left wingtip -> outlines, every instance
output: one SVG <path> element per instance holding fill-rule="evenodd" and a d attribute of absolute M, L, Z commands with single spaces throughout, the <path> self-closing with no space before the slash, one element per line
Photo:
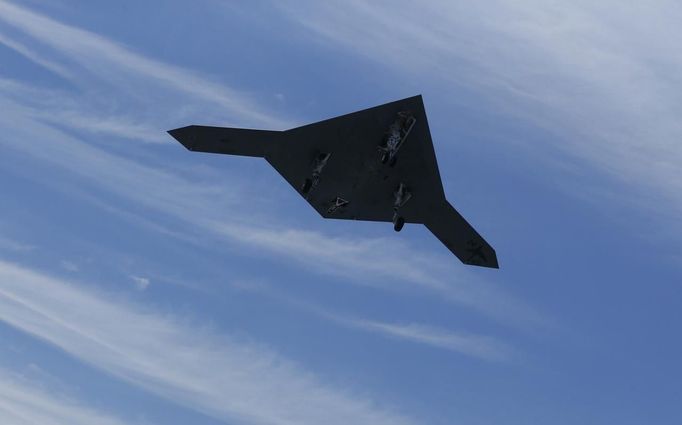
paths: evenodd
<path fill-rule="evenodd" d="M 175 128 L 177 129 L 168 130 L 167 133 L 189 150 L 193 150 L 193 146 L 194 138 L 191 130 L 193 126 L 185 126 L 187 127 Z"/>

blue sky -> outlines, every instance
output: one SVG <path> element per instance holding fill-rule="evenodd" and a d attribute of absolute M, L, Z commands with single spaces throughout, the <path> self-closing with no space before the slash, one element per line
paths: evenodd
<path fill-rule="evenodd" d="M 0 399 L 0 423 L 13 424 L 506 424 L 679 424 L 682 419 L 681 265 L 682 162 L 680 8 L 677 2 L 658 0 L 641 4 L 491 0 L 472 2 L 253 1 L 137 2 L 0 1 Z M 422 226 L 409 225 L 398 235 L 386 224 L 322 220 L 263 160 L 189 153 L 164 131 L 193 123 L 281 130 L 417 94 L 423 94 L 446 193 L 453 204 L 497 250 L 501 270 L 464 267 Z"/>

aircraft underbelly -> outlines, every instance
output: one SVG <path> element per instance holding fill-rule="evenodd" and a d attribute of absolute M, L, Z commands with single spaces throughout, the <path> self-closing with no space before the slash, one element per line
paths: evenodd
<path fill-rule="evenodd" d="M 415 96 L 285 131 L 275 131 L 199 126 L 189 126 L 173 130 L 169 133 L 190 150 L 205 152 L 264 157 L 291 186 L 299 194 L 324 218 L 393 222 L 394 229 L 399 231 L 404 223 L 422 223 L 464 263 L 498 268 L 495 251 L 454 208 L 445 197 L 424 107 L 421 96 Z"/>

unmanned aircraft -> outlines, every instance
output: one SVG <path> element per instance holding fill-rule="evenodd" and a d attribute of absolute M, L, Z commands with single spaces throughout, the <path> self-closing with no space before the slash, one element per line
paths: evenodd
<path fill-rule="evenodd" d="M 441 180 L 422 98 L 416 96 L 284 131 L 259 130 L 191 125 L 186 127 L 170 130 L 169 134 L 191 151 L 238 155 L 264 158 L 324 218 L 393 222 L 394 231 L 400 231 L 406 223 L 424 224 L 441 242 L 465 264 L 494 268 L 499 268 L 495 251 L 455 209 L 446 199 Z"/>

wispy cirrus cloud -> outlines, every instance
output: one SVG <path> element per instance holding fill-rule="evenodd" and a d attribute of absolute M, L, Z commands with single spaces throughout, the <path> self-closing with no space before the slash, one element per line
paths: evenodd
<path fill-rule="evenodd" d="M 15 240 L 0 235 L 0 249 L 5 249 L 10 251 L 19 252 L 26 252 L 34 250 L 37 247 L 24 243 L 15 241 Z"/>
<path fill-rule="evenodd" d="M 53 89 L 5 79 L 0 83 L 5 94 L 32 103 L 35 117 L 51 124 L 83 131 L 97 136 L 106 135 L 137 141 L 156 143 L 170 142 L 164 131 L 194 118 L 225 123 L 225 116 L 243 126 L 262 126 L 278 129 L 290 127 L 292 123 L 270 113 L 256 102 L 250 94 L 232 88 L 216 79 L 179 66 L 154 59 L 100 35 L 63 23 L 19 5 L 2 0 L 0 4 L 0 43 L 13 50 L 32 62 L 71 82 L 68 88 Z M 10 37 L 2 33 L 3 27 L 13 30 L 17 37 Z"/>
<path fill-rule="evenodd" d="M 267 125 L 277 129 L 288 126 L 288 122 L 277 119 L 266 112 L 245 94 L 186 69 L 150 58 L 94 33 L 60 22 L 31 10 L 3 0 L 0 4 L 0 21 L 17 29 L 41 43 L 48 45 L 56 52 L 79 64 L 82 68 L 91 72 L 92 76 L 119 85 L 134 85 L 136 80 L 143 79 L 146 84 L 155 83 L 173 91 L 177 91 L 204 101 L 212 102 L 222 108 L 232 116 L 251 124 Z M 41 65 L 46 64 L 45 60 L 38 60 L 36 55 L 23 54 Z M 18 50 L 18 45 L 14 43 L 8 46 Z"/>
<path fill-rule="evenodd" d="M 44 68 L 66 79 L 74 79 L 73 74 L 60 64 L 47 59 L 41 56 L 41 55 L 25 45 L 1 33 L 0 34 L 0 44 L 4 45 L 18 53 L 31 61 Z"/>
<path fill-rule="evenodd" d="M 5 262 L 0 262 L 0 320 L 12 326 L 58 347 L 73 356 L 101 370 L 148 391 L 216 418 L 251 424 L 408 424 L 412 421 L 390 409 L 380 407 L 365 394 L 332 387 L 309 371 L 257 343 L 241 341 L 226 335 L 191 326 L 181 320 L 139 308 L 122 301 L 116 302 L 63 281 Z"/>
<path fill-rule="evenodd" d="M 79 271 L 80 269 L 78 265 L 72 261 L 67 260 L 64 260 L 60 261 L 60 266 L 67 271 L 74 273 Z"/>
<path fill-rule="evenodd" d="M 631 188 L 639 188 L 638 198 L 664 199 L 679 212 L 682 207 L 681 137 L 682 125 L 679 119 L 682 107 L 678 89 L 682 81 L 682 55 L 674 40 L 679 39 L 682 10 L 675 1 L 661 0 L 644 3 L 599 2 L 581 1 L 566 3 L 538 1 L 489 0 L 472 3 L 445 1 L 419 2 L 368 2 L 353 0 L 341 2 L 301 2 L 278 5 L 291 19 L 332 45 L 377 61 L 410 79 L 432 84 L 436 80 L 443 101 L 454 101 L 463 87 L 493 105 L 495 110 L 526 124 L 548 130 L 552 137 L 542 142 L 564 154 L 583 159 L 601 171 L 616 177 Z M 642 201 L 640 207 L 660 204 Z M 500 139 L 508 140 L 508 135 L 499 135 Z"/>
<path fill-rule="evenodd" d="M 150 278 L 132 275 L 130 277 L 133 282 L 137 290 L 143 291 L 147 289 L 151 283 L 151 282 Z"/>
<path fill-rule="evenodd" d="M 88 195 L 101 205 L 112 203 L 111 194 L 163 214 L 230 243 L 251 247 L 324 274 L 343 278 L 355 283 L 377 285 L 386 288 L 418 288 L 520 326 L 542 324 L 545 320 L 533 309 L 466 271 L 454 276 L 434 255 L 417 253 L 407 245 L 391 239 L 334 236 L 289 228 L 270 215 L 264 220 L 255 220 L 248 204 L 267 202 L 263 196 L 255 197 L 247 182 L 231 178 L 229 187 L 197 178 L 194 171 L 180 175 L 125 156 L 62 131 L 62 127 L 108 133 L 115 136 L 158 141 L 154 124 L 164 121 L 158 117 L 126 117 L 82 93 L 44 90 L 15 80 L 3 79 L 0 83 L 0 105 L 5 112 L 0 118 L 0 123 L 6 130 L 0 138 L 0 143 L 24 153 L 42 163 L 59 167 L 82 178 L 85 186 L 96 185 L 97 193 Z M 134 97 L 111 90 L 112 98 L 123 102 L 138 102 L 148 92 L 152 98 L 160 93 L 180 92 L 221 105 L 233 116 L 248 121 L 275 124 L 277 120 L 233 91 L 202 80 L 192 72 L 148 58 L 101 36 L 57 21 L 8 2 L 0 1 L 0 22 L 12 26 L 40 44 L 49 46 L 55 58 L 67 57 L 81 66 L 67 69 L 74 72 L 89 71 L 93 78 L 122 87 L 136 81 L 151 82 L 151 89 L 145 84 Z M 158 106 L 143 108 L 136 103 L 134 110 L 154 110 Z M 163 81 L 159 88 L 153 83 L 159 78 Z M 223 211 L 231 211 L 229 220 L 224 217 Z M 139 219 L 160 229 L 159 224 Z"/>
<path fill-rule="evenodd" d="M 111 414 L 99 411 L 68 397 L 55 395 L 53 391 L 48 391 L 40 384 L 27 379 L 16 373 L 0 369 L 0 416 L 4 424 L 21 425 L 31 425 L 35 424 L 48 425 L 90 425 L 94 424 L 109 425 L 117 425 L 132 424 L 129 420 L 120 419 Z"/>
<path fill-rule="evenodd" d="M 240 226 L 223 222 L 208 222 L 214 230 L 244 244 L 264 249 L 321 273 L 349 278 L 356 282 L 393 290 L 418 289 L 436 294 L 445 300 L 467 306 L 494 318 L 522 327 L 547 326 L 550 320 L 521 301 L 516 299 L 472 273 L 461 271 L 457 274 L 448 273 L 449 262 L 432 254 L 415 253 L 408 244 L 396 239 L 329 236 L 318 232 L 287 228 Z"/>
<path fill-rule="evenodd" d="M 85 131 L 96 137 L 104 135 L 148 143 L 161 143 L 168 142 L 166 135 L 147 118 L 142 118 L 133 114 L 115 111 L 112 107 L 104 105 L 98 105 L 98 101 L 83 93 L 45 87 L 38 87 L 19 81 L 0 77 L 0 94 L 9 99 L 13 99 L 19 104 L 24 104 L 24 112 L 39 120 L 61 128 L 66 128 Z"/>
<path fill-rule="evenodd" d="M 434 326 L 411 322 L 391 322 L 372 320 L 334 311 L 311 302 L 283 294 L 271 286 L 261 282 L 236 281 L 231 284 L 232 288 L 269 297 L 288 304 L 339 325 L 348 328 L 376 334 L 380 336 L 428 346 L 433 348 L 442 349 L 482 360 L 501 362 L 511 360 L 517 352 L 512 347 L 496 338 L 489 336 L 471 333 L 455 331 Z"/>
<path fill-rule="evenodd" d="M 432 326 L 414 323 L 389 323 L 360 319 L 342 319 L 350 326 L 389 337 L 426 345 L 490 361 L 508 361 L 512 354 L 511 348 L 492 337 L 467 333 L 460 333 Z"/>
<path fill-rule="evenodd" d="M 391 290 L 412 288 L 434 293 L 448 301 L 461 304 L 517 326 L 535 326 L 547 324 L 546 319 L 522 302 L 466 271 L 454 276 L 437 256 L 413 252 L 408 244 L 392 239 L 353 237 L 336 237 L 318 232 L 293 229 L 278 222 L 275 217 L 270 217 L 265 225 L 255 217 L 248 201 L 252 195 L 248 182 L 240 183 L 236 176 L 230 186 L 190 182 L 187 178 L 111 153 L 100 147 L 92 145 L 35 120 L 30 105 L 20 104 L 14 100 L 0 99 L 0 103 L 7 112 L 0 117 L 0 122 L 7 131 L 0 138 L 0 143 L 29 155 L 36 160 L 62 168 L 85 179 L 88 185 L 96 184 L 99 189 L 183 222 L 195 229 L 206 232 L 227 242 L 255 248 L 260 256 L 264 251 L 274 258 L 279 257 L 323 274 L 349 279 L 352 283 L 378 286 Z M 231 211 L 229 219 L 225 218 L 223 211 Z M 387 244 L 392 245 L 390 250 L 384 249 Z M 33 143 L 22 143 L 30 139 Z"/>

